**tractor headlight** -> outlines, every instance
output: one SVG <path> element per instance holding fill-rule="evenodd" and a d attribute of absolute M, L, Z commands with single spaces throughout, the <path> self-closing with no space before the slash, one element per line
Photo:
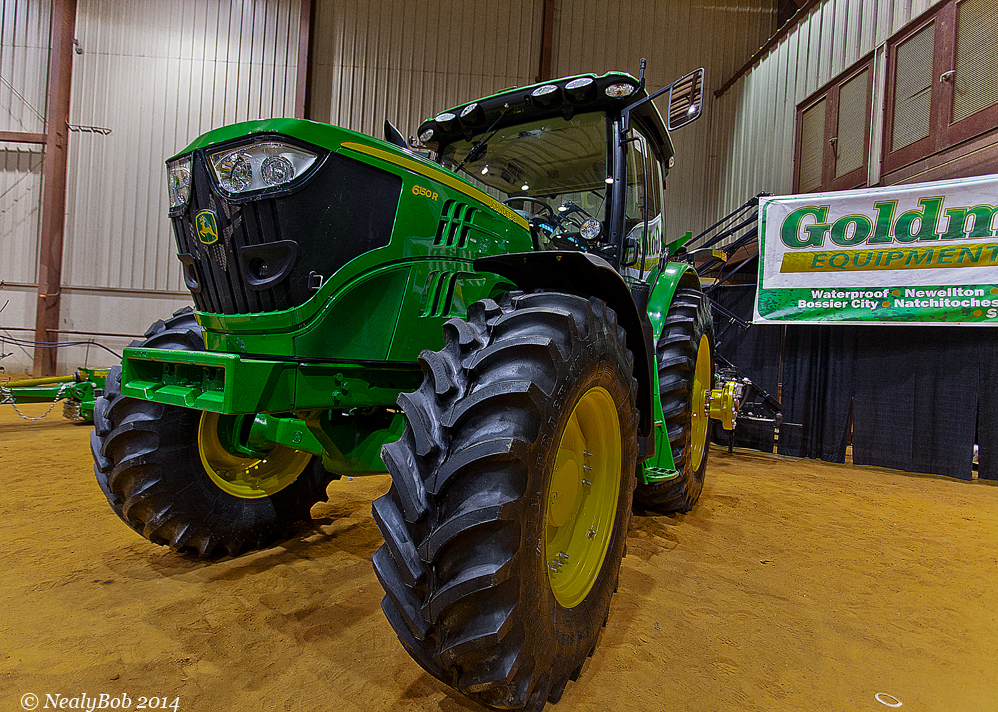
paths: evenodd
<path fill-rule="evenodd" d="M 168 193 L 171 211 L 186 204 L 189 198 L 191 181 L 191 156 L 187 156 L 167 163 L 167 171 Z"/>
<path fill-rule="evenodd" d="M 307 171 L 317 161 L 318 155 L 304 149 L 280 142 L 272 141 L 230 148 L 210 154 L 209 163 L 219 186 L 228 193 L 242 193 L 281 186 L 290 182 Z"/>

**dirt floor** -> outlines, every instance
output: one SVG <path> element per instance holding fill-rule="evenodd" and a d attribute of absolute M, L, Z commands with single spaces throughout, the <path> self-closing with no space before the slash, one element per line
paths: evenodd
<path fill-rule="evenodd" d="M 601 644 L 579 681 L 570 685 L 556 710 L 884 710 L 874 694 L 890 693 L 908 710 L 970 711 L 998 709 L 998 486 L 877 469 L 780 460 L 764 455 L 713 450 L 705 494 L 691 515 L 634 517 L 619 586 Z M 314 507 L 312 524 L 283 546 L 210 565 L 152 545 L 115 518 L 94 480 L 88 445 L 90 429 L 61 419 L 60 408 L 38 423 L 22 422 L 8 405 L 0 410 L 0 468 L 6 488 L 0 507 L 3 570 L 0 588 L 0 700 L 4 710 L 18 710 L 24 694 L 67 696 L 129 695 L 133 710 L 143 695 L 179 701 L 178 710 L 481 710 L 425 673 L 403 651 L 380 610 L 381 591 L 369 562 L 381 539 L 369 513 L 372 500 L 388 489 L 388 476 L 337 482 L 330 486 L 331 502 Z M 36 405 L 21 410 L 36 416 L 46 409 Z"/>

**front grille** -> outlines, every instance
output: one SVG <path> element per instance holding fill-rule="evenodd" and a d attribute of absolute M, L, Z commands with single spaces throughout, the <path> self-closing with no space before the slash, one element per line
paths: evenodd
<path fill-rule="evenodd" d="M 329 155 L 314 176 L 300 189 L 289 194 L 236 203 L 228 200 L 216 190 L 201 151 L 193 159 L 191 196 L 185 211 L 172 220 L 185 281 L 199 311 L 222 314 L 244 314 L 283 310 L 298 306 L 311 297 L 323 282 L 354 257 L 389 243 L 402 187 L 401 177 L 335 154 Z M 213 211 L 217 223 L 218 241 L 207 245 L 198 239 L 195 216 L 204 209 Z"/>

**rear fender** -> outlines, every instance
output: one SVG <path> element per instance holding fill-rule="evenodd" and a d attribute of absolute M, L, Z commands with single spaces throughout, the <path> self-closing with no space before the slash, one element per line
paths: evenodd
<path fill-rule="evenodd" d="M 658 372 L 655 354 L 655 345 L 663 330 L 663 323 L 671 306 L 676 292 L 680 287 L 700 290 L 699 277 L 693 267 L 687 264 L 670 262 L 665 267 L 655 281 L 650 295 L 647 313 L 652 332 L 652 360 L 656 365 L 653 375 L 654 416 L 655 422 L 661 425 L 656 432 L 656 449 L 655 456 L 645 461 L 640 477 L 645 477 L 644 483 L 648 485 L 649 466 L 655 473 L 675 473 L 675 465 L 667 432 L 664 426 L 664 417 L 659 392 Z"/>
<path fill-rule="evenodd" d="M 701 290 L 699 277 L 693 267 L 684 263 L 669 262 L 657 278 L 652 288 L 647 310 L 647 315 L 651 324 L 653 338 L 656 342 L 662 332 L 663 322 L 671 305 L 676 291 L 681 287 Z M 654 345 L 652 360 L 654 361 Z"/>
<path fill-rule="evenodd" d="M 545 251 L 541 252 L 515 253 L 477 258 L 474 264 L 476 270 L 498 274 L 514 282 L 520 289 L 529 290 L 539 289 L 562 292 L 587 298 L 594 295 L 616 311 L 618 323 L 627 333 L 628 345 L 634 356 L 634 376 L 638 382 L 637 404 L 639 411 L 638 440 L 640 461 L 654 454 L 654 441 L 652 437 L 654 429 L 654 346 L 651 325 L 646 314 L 638 308 L 628 286 L 617 271 L 604 259 L 588 253 L 569 251 Z"/>

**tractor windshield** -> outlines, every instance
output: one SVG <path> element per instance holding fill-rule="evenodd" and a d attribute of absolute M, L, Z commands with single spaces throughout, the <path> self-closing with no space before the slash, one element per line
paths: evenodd
<path fill-rule="evenodd" d="M 460 171 L 463 177 L 526 217 L 530 223 L 538 249 L 585 249 L 605 239 L 607 180 L 607 123 L 604 113 L 589 113 L 566 119 L 559 116 L 498 129 L 484 145 L 476 148 L 476 141 L 456 141 L 442 148 L 441 161 L 446 168 Z M 474 148 L 475 154 L 461 166 Z"/>

